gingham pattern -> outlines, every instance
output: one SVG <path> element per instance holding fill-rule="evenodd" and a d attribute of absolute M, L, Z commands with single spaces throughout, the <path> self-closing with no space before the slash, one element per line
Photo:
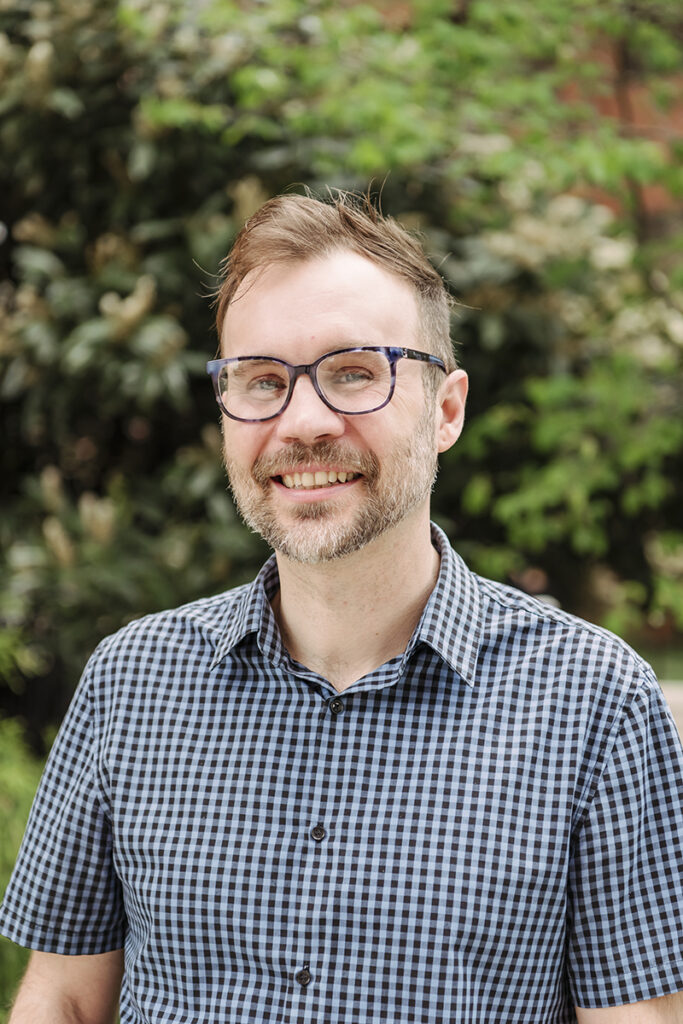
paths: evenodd
<path fill-rule="evenodd" d="M 683 751 L 652 671 L 617 638 L 514 591 L 471 574 L 435 528 L 442 559 L 439 580 L 406 653 L 337 695 L 325 680 L 288 659 L 267 602 L 278 582 L 272 559 L 252 585 L 133 623 L 101 644 L 90 661 L 47 767 L 2 911 L 2 931 L 20 944 L 60 953 L 95 953 L 126 945 L 126 969 L 121 1006 L 121 1024 L 217 1024 L 246 1021 L 297 1024 L 560 1022 L 575 1020 L 573 1005 L 608 1006 L 683 989 Z"/>

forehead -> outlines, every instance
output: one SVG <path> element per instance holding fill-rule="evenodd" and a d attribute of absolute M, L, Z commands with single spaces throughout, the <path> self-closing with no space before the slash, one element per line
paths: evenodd
<path fill-rule="evenodd" d="M 247 276 L 227 310 L 222 331 L 221 344 L 224 355 L 266 354 L 296 357 L 302 361 L 343 345 L 414 345 L 417 337 L 418 315 L 416 296 L 410 283 L 355 253 L 339 252 L 322 259 L 286 264 L 271 265 Z"/>

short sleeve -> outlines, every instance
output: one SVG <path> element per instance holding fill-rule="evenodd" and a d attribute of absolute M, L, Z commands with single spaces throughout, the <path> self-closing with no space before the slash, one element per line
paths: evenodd
<path fill-rule="evenodd" d="M 60 954 L 95 954 L 122 947 L 126 931 L 120 884 L 114 870 L 111 833 L 97 781 L 97 743 L 93 717 L 89 673 L 86 669 L 48 759 L 33 805 L 17 861 L 0 910 L 0 932 L 19 945 Z"/>
<path fill-rule="evenodd" d="M 683 990 L 683 750 L 675 725 L 655 677 L 647 673 L 623 713 L 592 798 L 573 843 L 568 896 L 568 960 L 569 980 L 575 1004 L 588 1009 L 636 1002 Z"/>

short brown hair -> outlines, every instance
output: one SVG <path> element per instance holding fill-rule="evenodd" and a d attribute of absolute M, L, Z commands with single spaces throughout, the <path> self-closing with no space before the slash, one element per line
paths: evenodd
<path fill-rule="evenodd" d="M 250 272 L 274 264 L 295 262 L 324 257 L 339 251 L 355 252 L 410 283 L 416 292 L 423 344 L 432 352 L 443 360 L 449 372 L 457 367 L 450 337 L 450 299 L 440 275 L 430 264 L 419 241 L 394 219 L 381 214 L 369 197 L 339 190 L 331 190 L 324 201 L 311 195 L 281 195 L 267 201 L 243 226 L 223 266 L 224 275 L 216 296 L 216 327 L 220 338 L 226 311 L 240 285 Z"/>

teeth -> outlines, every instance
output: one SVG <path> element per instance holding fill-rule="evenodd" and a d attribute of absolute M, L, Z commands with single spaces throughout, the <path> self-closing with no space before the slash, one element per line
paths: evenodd
<path fill-rule="evenodd" d="M 287 488 L 297 488 L 312 489 L 316 487 L 323 487 L 338 482 L 344 483 L 353 480 L 358 474 L 350 472 L 322 471 L 315 471 L 315 473 L 310 472 L 287 474 L 283 475 L 282 480 L 284 484 Z"/>

